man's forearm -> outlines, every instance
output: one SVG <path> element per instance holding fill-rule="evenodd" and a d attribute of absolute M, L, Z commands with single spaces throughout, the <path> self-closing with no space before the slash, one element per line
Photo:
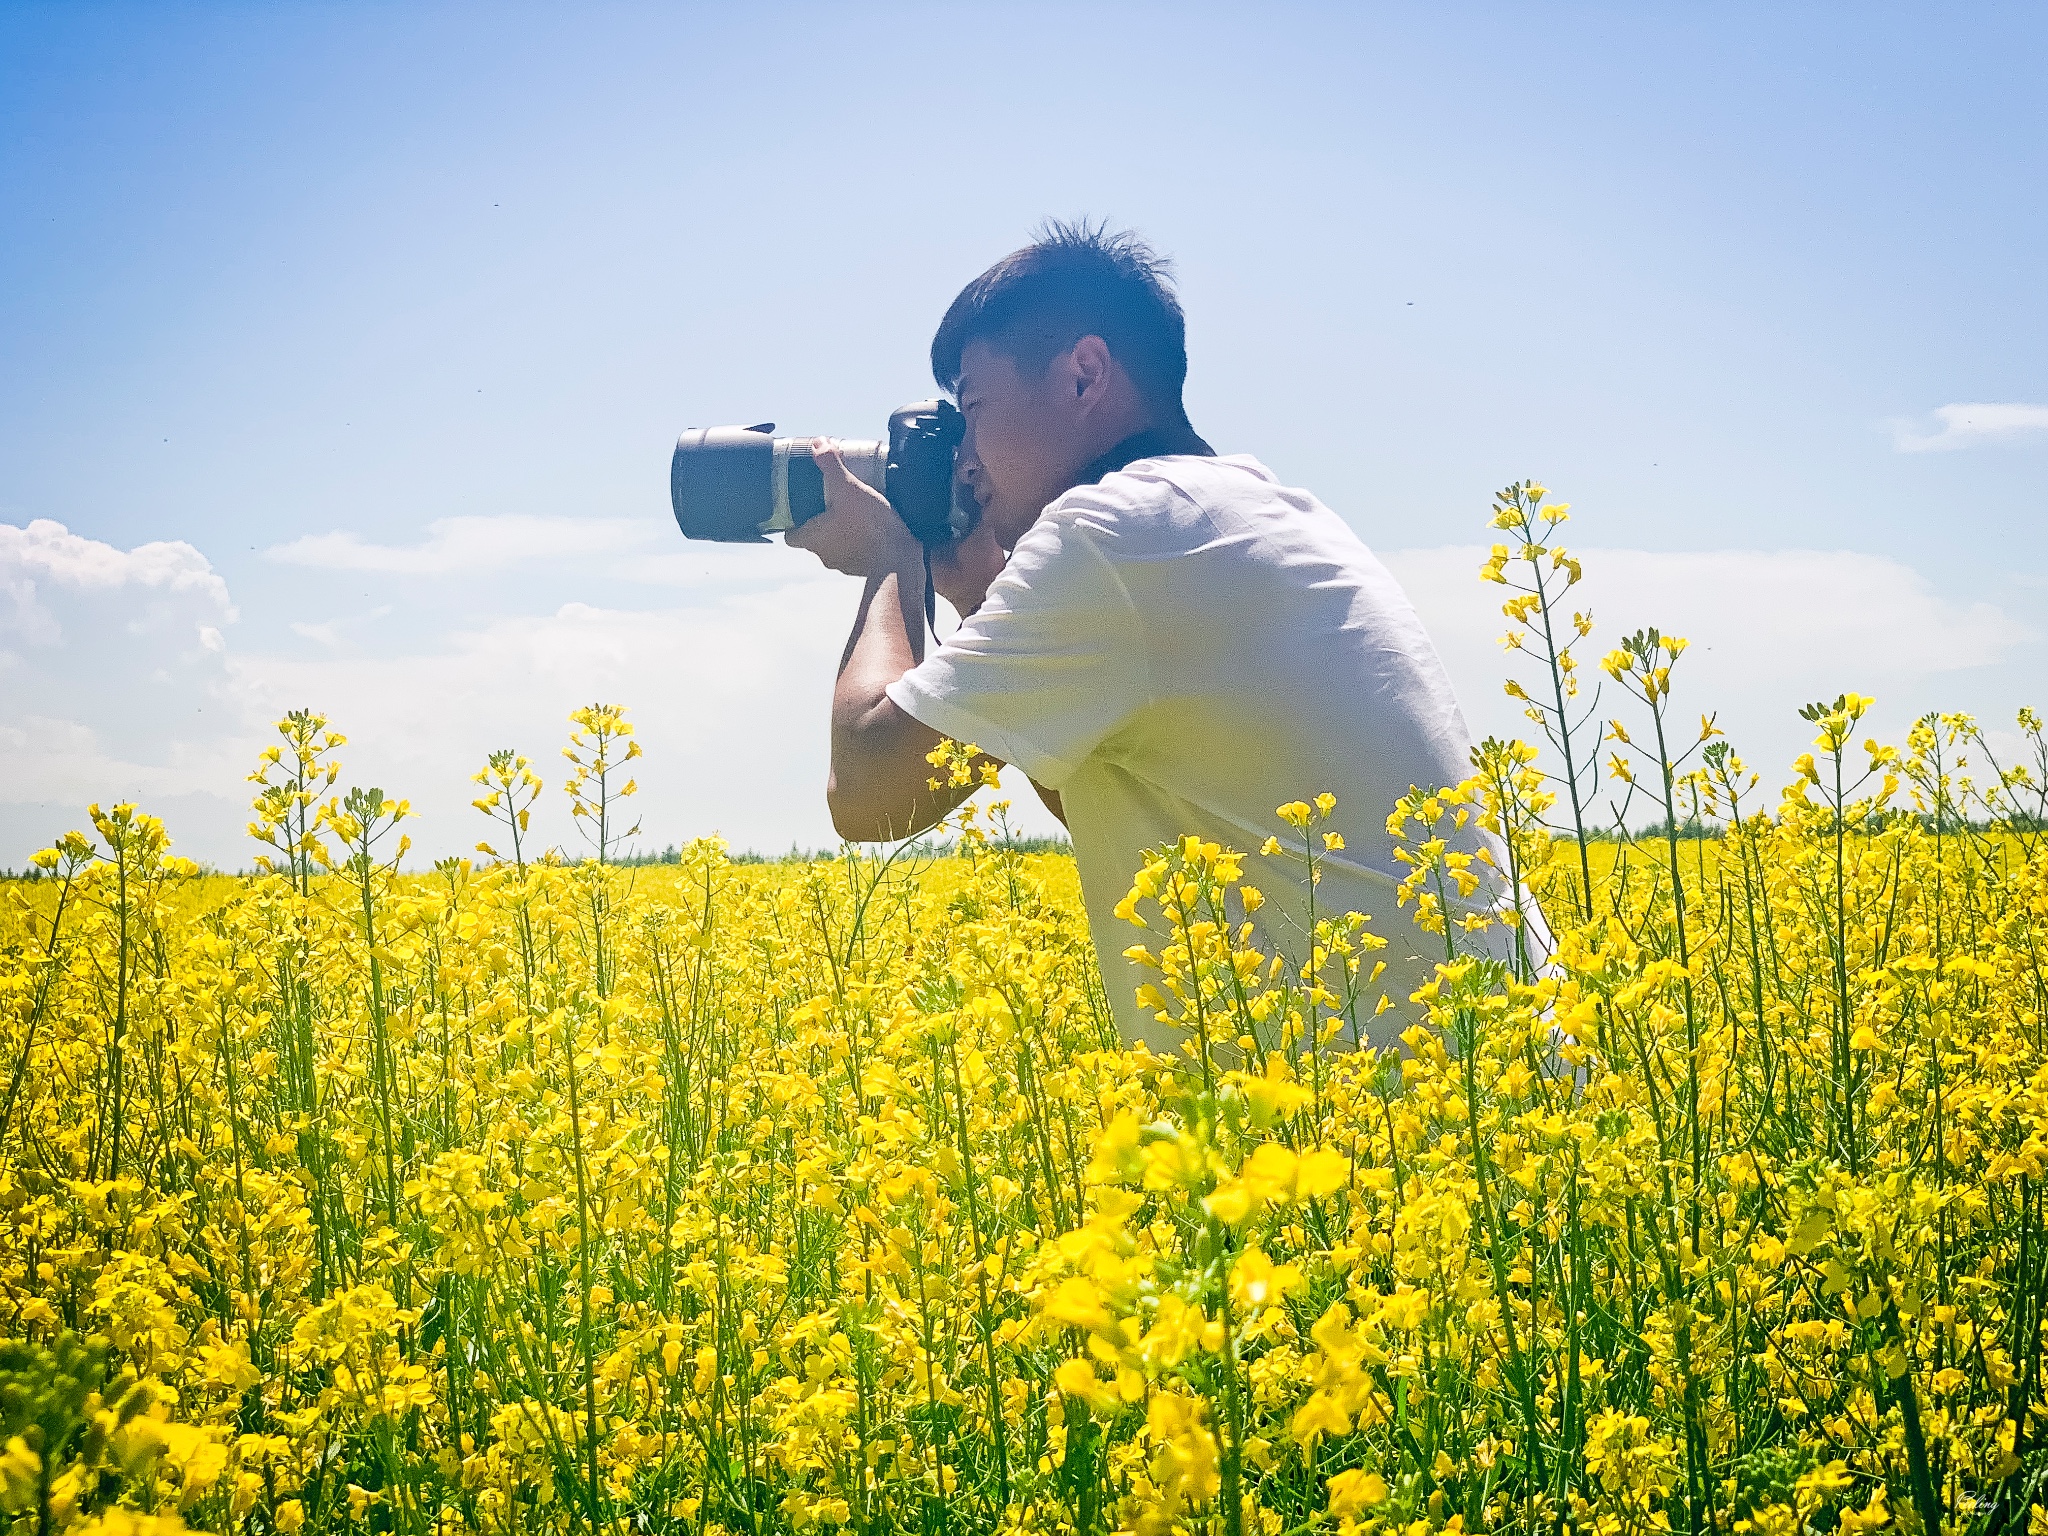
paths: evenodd
<path fill-rule="evenodd" d="M 842 725 L 884 698 L 886 687 L 921 662 L 925 635 L 924 602 L 925 575 L 921 548 L 913 542 L 897 552 L 866 582 L 861 604 L 842 656 L 834 693 L 833 728 L 835 755 Z"/>
<path fill-rule="evenodd" d="M 837 831 L 851 840 L 868 841 L 906 837 L 934 823 L 964 797 L 963 791 L 928 788 L 932 771 L 924 758 L 939 738 L 888 699 L 886 689 L 921 661 L 925 631 L 924 564 L 921 548 L 911 541 L 893 553 L 868 580 L 835 684 L 831 726 L 831 773 L 827 797 Z"/>

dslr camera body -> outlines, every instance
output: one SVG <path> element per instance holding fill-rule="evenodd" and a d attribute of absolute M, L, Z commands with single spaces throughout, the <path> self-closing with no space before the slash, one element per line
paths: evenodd
<path fill-rule="evenodd" d="M 678 439 L 671 465 L 671 499 L 678 526 L 687 537 L 725 542 L 764 542 L 769 533 L 795 528 L 825 511 L 823 474 L 811 455 L 816 439 L 776 437 L 773 422 L 750 426 L 685 430 Z M 965 428 L 961 412 L 947 400 L 923 400 L 902 407 L 889 418 L 887 441 L 839 441 L 838 448 L 850 472 L 885 496 L 909 530 L 930 552 L 972 532 L 979 518 L 979 504 L 956 481 L 955 464 Z"/>

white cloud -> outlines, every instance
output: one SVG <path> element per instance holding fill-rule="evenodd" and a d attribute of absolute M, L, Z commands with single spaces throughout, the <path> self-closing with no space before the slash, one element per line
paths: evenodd
<path fill-rule="evenodd" d="M 826 846 L 835 841 L 823 797 L 827 760 L 826 724 L 834 669 L 859 594 L 856 583 L 820 574 L 765 591 L 734 593 L 708 605 L 656 611 L 611 610 L 572 602 L 550 615 L 505 617 L 450 635 L 429 654 L 387 659 L 344 656 L 299 659 L 243 655 L 232 666 L 238 694 L 265 719 L 305 704 L 326 714 L 348 737 L 346 782 L 371 783 L 411 800 L 420 818 L 412 833 L 423 855 L 466 851 L 491 828 L 472 807 L 470 777 L 494 748 L 513 747 L 529 756 L 548 785 L 534 828 L 541 839 L 580 847 L 558 791 L 570 709 L 598 700 L 625 704 L 646 755 L 633 808 L 648 830 L 642 844 L 656 847 L 717 831 L 738 847 L 778 851 L 791 845 Z M 1052 829 L 1026 786 L 1016 798 L 1019 818 L 1039 830 Z"/>
<path fill-rule="evenodd" d="M 150 542 L 129 550 L 73 533 L 58 523 L 41 519 L 22 526 L 0 524 L 0 694 L 0 864 L 10 864 L 82 818 L 88 802 L 136 798 L 163 810 L 175 808 L 188 825 L 207 821 L 217 843 L 229 843 L 241 815 L 222 794 L 236 799 L 252 746 L 227 685 L 228 627 L 238 616 L 225 582 L 200 552 L 184 542 Z"/>
<path fill-rule="evenodd" d="M 288 627 L 293 633 L 331 650 L 338 650 L 346 644 L 348 632 L 370 625 L 394 612 L 392 604 L 380 604 L 365 612 L 343 616 L 324 622 L 291 621 Z"/>
<path fill-rule="evenodd" d="M 1896 740 L 1908 721 L 1930 708 L 1969 708 L 1980 697 L 2001 714 L 2023 703 L 2048 703 L 2034 688 L 2042 633 L 1990 603 L 1947 601 L 1910 567 L 1885 557 L 1857 552 L 1783 551 L 1652 552 L 1620 549 L 1573 549 L 1587 574 L 1571 605 L 1591 608 L 1597 628 L 1580 650 L 1588 695 L 1599 677 L 1596 663 L 1622 636 L 1649 625 L 1693 642 L 1674 672 L 1675 701 L 1682 718 L 1715 711 L 1740 752 L 1770 779 L 1806 749 L 1813 731 L 1795 715 L 1798 706 L 1852 689 L 1878 698 L 1873 730 Z M 1414 600 L 1450 672 L 1474 734 L 1522 735 L 1534 730 L 1500 689 L 1511 670 L 1533 683 L 1530 666 L 1497 644 L 1508 623 L 1499 612 L 1508 590 L 1475 579 L 1487 551 L 1467 546 L 1389 552 L 1382 556 Z M 1602 702 L 1601 715 L 1627 714 L 1618 695 Z"/>
<path fill-rule="evenodd" d="M 792 551 L 778 543 L 728 543 L 684 539 L 677 551 L 642 555 L 612 564 L 607 573 L 616 579 L 641 584 L 688 590 L 729 589 L 735 584 L 769 582 L 780 585 L 789 583 L 793 573 L 816 575 L 819 571 L 812 556 Z"/>
<path fill-rule="evenodd" d="M 219 794 L 240 800 L 242 782 L 260 748 L 253 737 L 232 729 L 136 744 L 142 751 L 130 751 L 110 738 L 124 735 L 119 722 L 12 713 L 0 725 L 0 804 L 51 803 L 69 806 L 74 824 L 88 801 L 141 800 L 147 810 L 151 800 L 162 796 Z M 24 850 L 0 849 L 0 864 Z M 220 711 L 223 722 L 230 720 L 231 708 Z"/>
<path fill-rule="evenodd" d="M 1931 413 L 1933 427 L 1906 421 L 1892 422 L 1895 449 L 1901 452 L 1953 451 L 2021 437 L 2029 434 L 2048 433 L 2048 406 L 2013 403 L 1959 403 L 1940 406 Z"/>
<path fill-rule="evenodd" d="M 533 562 L 618 553 L 645 547 L 667 532 L 659 520 L 507 515 L 487 517 L 463 516 L 436 520 L 428 525 L 426 539 L 418 544 L 398 545 L 367 543 L 352 531 L 310 535 L 265 550 L 265 558 L 281 563 L 323 569 L 409 575 L 433 575 L 501 569 Z"/>
<path fill-rule="evenodd" d="M 36 519 L 23 526 L 0 523 L 0 638 L 11 633 L 32 646 L 51 646 L 60 642 L 64 631 L 49 600 L 53 593 L 147 595 L 143 608 L 124 605 L 129 629 L 139 632 L 172 611 L 185 615 L 195 611 L 220 622 L 232 622 L 237 616 L 224 581 L 195 547 L 182 541 L 144 543 L 128 551 L 75 534 L 54 520 Z M 201 642 L 214 649 L 221 636 L 215 625 L 194 625 Z"/>

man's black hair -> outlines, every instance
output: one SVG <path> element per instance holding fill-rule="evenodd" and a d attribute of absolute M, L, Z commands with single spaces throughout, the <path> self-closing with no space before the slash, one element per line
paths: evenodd
<path fill-rule="evenodd" d="M 931 351 L 934 378 L 947 392 L 957 391 L 964 348 L 979 340 L 1016 362 L 1022 372 L 1040 375 L 1052 358 L 1088 335 L 1099 335 L 1165 424 L 1184 425 L 1188 421 L 1181 400 L 1187 369 L 1184 314 L 1172 286 L 1169 263 L 1133 232 L 1110 232 L 1102 224 L 1047 222 L 1031 244 L 1001 259 L 960 291 L 937 328 Z"/>

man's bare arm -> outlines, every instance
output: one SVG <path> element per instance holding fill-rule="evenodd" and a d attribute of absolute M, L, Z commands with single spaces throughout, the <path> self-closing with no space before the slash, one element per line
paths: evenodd
<path fill-rule="evenodd" d="M 927 760 L 942 738 L 887 697 L 885 689 L 920 661 L 924 626 L 922 553 L 913 540 L 880 576 L 870 575 L 835 685 L 831 721 L 831 764 L 826 796 L 837 832 L 852 841 L 894 840 L 927 829 L 972 793 L 973 785 L 958 789 L 948 785 Z M 943 780 L 936 791 L 929 786 L 935 776 Z"/>
<path fill-rule="evenodd" d="M 826 483 L 827 512 L 787 534 L 787 543 L 811 551 L 832 568 L 865 577 L 866 588 L 836 677 L 831 717 L 831 766 L 826 795 L 836 831 L 851 841 L 885 841 L 909 836 L 932 826 L 974 791 L 980 776 L 961 788 L 949 785 L 927 760 L 942 738 L 886 697 L 886 689 L 921 660 L 925 630 L 923 550 L 884 499 L 848 472 L 836 451 L 826 446 L 816 452 Z"/>

